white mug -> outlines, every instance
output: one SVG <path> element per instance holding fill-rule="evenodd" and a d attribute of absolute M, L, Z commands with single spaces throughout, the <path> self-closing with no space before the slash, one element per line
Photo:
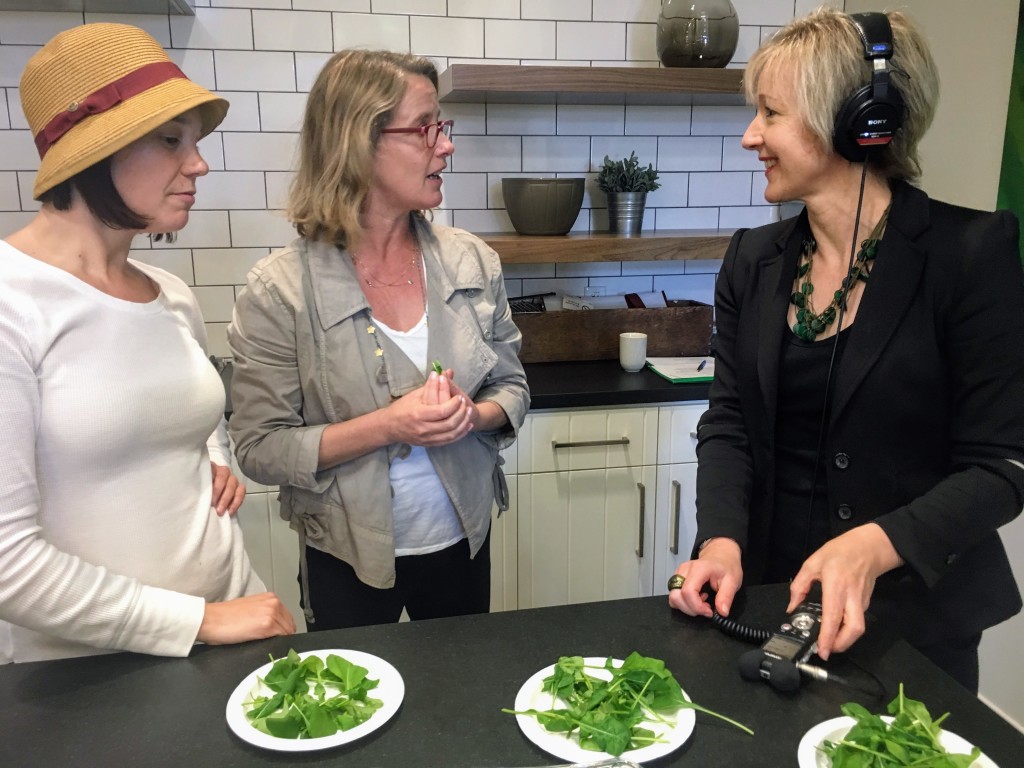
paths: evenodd
<path fill-rule="evenodd" d="M 643 369 L 645 365 L 647 352 L 647 335 L 639 332 L 625 332 L 619 334 L 619 359 L 621 367 L 628 372 L 637 372 Z"/>

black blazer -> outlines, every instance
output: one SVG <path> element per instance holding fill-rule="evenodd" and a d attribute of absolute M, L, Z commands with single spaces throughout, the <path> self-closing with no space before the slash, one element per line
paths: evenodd
<path fill-rule="evenodd" d="M 888 223 L 849 337 L 832 373 L 831 413 L 821 453 L 827 472 L 829 523 L 833 537 L 871 520 L 883 528 L 907 564 L 878 580 L 870 610 L 897 622 L 907 638 L 920 645 L 951 637 L 966 637 L 1016 614 L 1022 602 L 997 529 L 1017 516 L 1024 505 L 1024 278 L 1018 248 L 1018 223 L 1010 212 L 984 213 L 933 201 L 915 187 L 897 183 Z M 717 360 L 709 407 L 698 426 L 697 543 L 718 535 L 735 539 L 743 549 L 744 581 L 759 584 L 771 555 L 769 544 L 774 508 L 774 440 L 780 356 L 802 237 L 807 231 L 806 212 L 795 218 L 734 234 L 716 283 Z"/>

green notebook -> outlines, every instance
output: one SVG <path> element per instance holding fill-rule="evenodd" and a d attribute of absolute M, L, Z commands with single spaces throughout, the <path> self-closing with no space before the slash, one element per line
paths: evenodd
<path fill-rule="evenodd" d="M 664 378 L 674 383 L 703 382 L 711 381 L 714 376 L 715 359 L 711 357 L 652 357 L 647 359 L 647 366 L 653 371 Z"/>

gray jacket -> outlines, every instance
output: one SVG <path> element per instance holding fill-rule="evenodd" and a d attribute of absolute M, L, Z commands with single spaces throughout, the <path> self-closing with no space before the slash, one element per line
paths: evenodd
<path fill-rule="evenodd" d="M 337 247 L 300 238 L 257 263 L 236 302 L 228 337 L 234 360 L 231 394 L 234 410 L 229 425 L 241 470 L 252 480 L 281 487 L 281 514 L 299 534 L 303 553 L 305 543 L 350 563 L 362 581 L 380 589 L 395 585 L 395 562 L 389 466 L 392 459 L 408 453 L 408 445 L 392 445 L 323 471 L 317 471 L 319 443 L 325 426 L 377 410 L 424 383 L 424 376 L 382 332 L 375 335 L 385 351 L 382 358 L 370 333 L 371 317 L 350 257 Z M 522 337 L 512 320 L 497 254 L 478 238 L 463 231 L 415 220 L 427 276 L 428 358 L 454 370 L 455 383 L 477 402 L 489 400 L 504 408 L 510 425 L 491 433 L 472 433 L 454 444 L 428 449 L 428 454 L 462 522 L 474 557 L 488 533 L 492 503 L 508 508 L 498 451 L 512 443 L 529 407 L 529 391 L 518 353 Z"/>

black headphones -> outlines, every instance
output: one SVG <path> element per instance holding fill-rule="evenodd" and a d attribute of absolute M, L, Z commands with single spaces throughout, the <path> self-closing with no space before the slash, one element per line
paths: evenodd
<path fill-rule="evenodd" d="M 857 90 L 837 112 L 833 133 L 833 144 L 837 152 L 850 162 L 861 163 L 867 159 L 871 150 L 888 145 L 902 125 L 905 109 L 903 100 L 898 90 L 891 84 L 888 63 L 893 54 L 892 29 L 885 13 L 871 12 L 849 15 L 858 31 L 864 48 L 864 58 L 872 63 L 873 70 L 871 83 Z"/>

